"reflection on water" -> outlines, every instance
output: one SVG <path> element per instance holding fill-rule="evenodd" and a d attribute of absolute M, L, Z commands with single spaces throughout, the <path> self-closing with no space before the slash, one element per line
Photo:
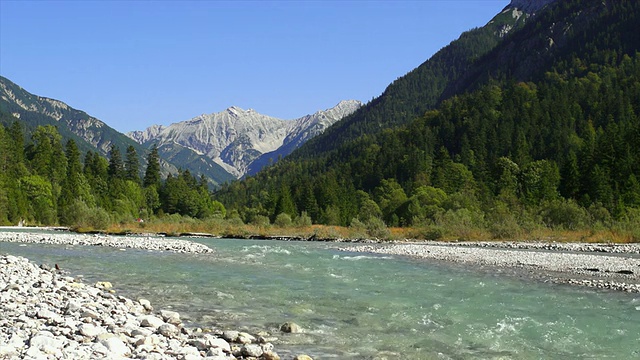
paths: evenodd
<path fill-rule="evenodd" d="M 267 330 L 279 337 L 277 351 L 282 355 L 304 352 L 318 358 L 361 359 L 407 358 L 418 359 L 467 359 L 638 358 L 640 347 L 640 296 L 555 285 L 478 272 L 473 268 L 384 256 L 343 253 L 332 249 L 333 244 L 213 239 L 200 239 L 215 250 L 215 254 L 191 255 L 96 247 L 31 245 L 0 243 L 0 251 L 27 257 L 37 262 L 55 263 L 74 274 L 84 274 L 88 282 L 111 281 L 119 293 L 135 298 L 144 297 L 152 301 L 156 309 L 171 308 L 180 312 L 185 320 L 195 326 L 246 329 L 253 332 Z M 278 325 L 286 321 L 296 322 L 306 330 L 303 334 L 279 334 Z"/>

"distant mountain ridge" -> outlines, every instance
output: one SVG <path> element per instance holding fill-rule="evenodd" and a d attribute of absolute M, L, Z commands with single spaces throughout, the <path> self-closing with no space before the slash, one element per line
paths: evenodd
<path fill-rule="evenodd" d="M 253 174 L 269 163 L 287 155 L 292 151 L 310 139 L 321 133 L 328 127 L 358 109 L 362 103 L 353 99 L 339 102 L 335 107 L 293 120 L 284 120 L 261 114 L 252 109 L 246 110 L 233 106 L 221 112 L 209 114 L 203 114 L 188 120 L 172 124 L 168 126 L 154 125 L 144 130 L 126 133 L 130 138 L 146 146 L 157 145 L 161 153 L 170 153 L 175 144 L 191 150 L 211 159 L 237 178 L 249 174 Z"/>
<path fill-rule="evenodd" d="M 112 143 L 123 151 L 130 145 L 134 146 L 144 167 L 146 155 L 153 144 L 158 144 L 163 174 L 177 173 L 178 169 L 188 170 L 193 173 L 205 175 L 214 186 L 237 178 L 249 173 L 253 174 L 272 161 L 287 155 L 302 144 L 362 105 L 358 100 L 343 101 L 333 108 L 290 121 L 259 114 L 253 110 L 246 110 L 236 107 L 231 107 L 221 113 L 201 115 L 190 120 L 166 126 L 154 125 L 142 131 L 134 131 L 125 135 L 110 127 L 102 121 L 61 101 L 32 94 L 10 80 L 0 76 L 0 112 L 7 114 L 25 124 L 28 130 L 41 125 L 55 125 L 64 139 L 74 139 L 82 152 L 93 151 L 103 156 L 108 156 Z"/>

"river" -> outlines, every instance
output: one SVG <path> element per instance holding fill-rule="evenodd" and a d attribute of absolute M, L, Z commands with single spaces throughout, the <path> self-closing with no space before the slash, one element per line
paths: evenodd
<path fill-rule="evenodd" d="M 565 359 L 569 358 L 628 359 L 640 357 L 640 295 L 552 284 L 504 273 L 498 274 L 472 267 L 389 256 L 366 255 L 337 251 L 335 243 L 216 239 L 195 239 L 215 249 L 214 254 L 196 255 L 90 246 L 64 246 L 6 243 L 0 242 L 0 252 L 27 257 L 37 263 L 56 264 L 73 275 L 83 274 L 87 282 L 110 281 L 119 294 L 134 298 L 144 297 L 150 300 L 156 309 L 169 308 L 179 312 L 187 324 L 206 328 L 246 329 L 251 332 L 266 330 L 277 335 L 276 350 L 285 360 L 293 354 L 306 353 L 317 359 Z M 277 327 L 285 321 L 294 321 L 306 331 L 301 334 L 280 334 Z"/>

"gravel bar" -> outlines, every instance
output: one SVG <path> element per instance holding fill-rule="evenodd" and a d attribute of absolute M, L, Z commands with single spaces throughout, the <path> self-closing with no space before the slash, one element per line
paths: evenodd
<path fill-rule="evenodd" d="M 104 246 L 119 248 L 146 249 L 146 250 L 169 251 L 180 253 L 210 253 L 214 251 L 205 245 L 187 240 L 177 239 L 167 239 L 162 237 L 142 236 L 120 236 L 77 234 L 61 233 L 49 234 L 45 233 L 15 232 L 0 231 L 0 242 L 34 243 L 39 244 L 69 245 Z"/>
<path fill-rule="evenodd" d="M 339 250 L 345 251 L 407 256 L 415 258 L 428 259 L 488 267 L 507 268 L 527 270 L 532 276 L 554 282 L 636 293 L 640 292 L 640 257 L 634 255 L 638 253 L 638 244 L 622 245 L 598 244 L 576 244 L 493 242 L 476 242 L 454 243 L 428 242 L 428 243 L 396 244 L 391 245 L 371 244 L 346 247 Z"/>
<path fill-rule="evenodd" d="M 95 359 L 99 358 L 118 359 L 130 358 L 159 360 L 164 359 L 207 359 L 212 360 L 245 359 L 276 360 L 281 358 L 273 350 L 267 333 L 254 335 L 237 331 L 190 329 L 182 323 L 179 313 L 168 310 L 154 311 L 150 301 L 143 299 L 134 300 L 116 295 L 109 282 L 99 282 L 94 285 L 86 284 L 45 265 L 38 267 L 27 259 L 10 255 L 0 255 L 0 359 Z"/>
<path fill-rule="evenodd" d="M 603 243 L 569 243 L 547 242 L 513 241 L 497 241 L 475 242 L 464 241 L 458 242 L 444 242 L 434 241 L 427 244 L 433 245 L 463 247 L 496 248 L 508 249 L 531 250 L 543 250 L 569 252 L 590 252 L 601 253 L 624 254 L 640 254 L 640 244 L 625 244 Z"/>

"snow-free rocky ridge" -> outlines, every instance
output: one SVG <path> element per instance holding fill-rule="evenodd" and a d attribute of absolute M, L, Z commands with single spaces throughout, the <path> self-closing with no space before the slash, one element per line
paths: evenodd
<path fill-rule="evenodd" d="M 177 144 L 208 157 L 233 175 L 239 178 L 247 174 L 253 174 L 269 163 L 289 154 L 298 147 L 333 124 L 361 107 L 362 103 L 356 100 L 346 100 L 339 103 L 335 107 L 293 120 L 285 120 L 261 114 L 252 109 L 246 110 L 233 106 L 221 112 L 201 115 L 188 120 L 172 124 L 168 126 L 154 125 L 142 131 L 128 132 L 128 136 L 138 142 L 147 146 L 156 143 L 159 149 Z"/>

